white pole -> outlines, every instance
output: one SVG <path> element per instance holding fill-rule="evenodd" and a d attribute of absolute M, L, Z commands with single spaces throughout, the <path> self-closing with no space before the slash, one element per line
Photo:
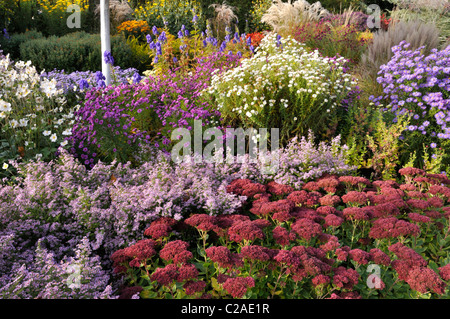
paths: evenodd
<path fill-rule="evenodd" d="M 101 44 L 102 72 L 105 77 L 105 83 L 107 86 L 111 84 L 111 72 L 109 64 L 105 63 L 104 59 L 104 55 L 105 51 L 111 52 L 110 37 L 110 25 L 109 4 L 109 0 L 100 0 L 100 22 Z"/>

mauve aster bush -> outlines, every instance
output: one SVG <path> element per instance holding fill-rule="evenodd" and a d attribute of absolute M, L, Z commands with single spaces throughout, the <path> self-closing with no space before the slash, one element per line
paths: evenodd
<path fill-rule="evenodd" d="M 410 122 L 408 127 L 401 136 L 405 143 L 405 154 L 409 154 L 422 149 L 422 143 L 426 146 L 431 155 L 437 155 L 437 149 L 442 147 L 445 152 L 445 158 L 442 164 L 444 169 L 450 163 L 448 151 L 450 136 L 450 128 L 448 124 L 450 120 L 450 46 L 441 50 L 433 49 L 427 57 L 421 51 L 422 47 L 415 50 L 408 50 L 409 44 L 403 41 L 399 45 L 392 47 L 393 57 L 387 64 L 381 66 L 377 80 L 383 87 L 384 96 L 372 98 L 377 104 L 382 100 L 389 104 L 388 109 L 395 115 L 394 122 L 401 114 L 409 114 Z M 424 154 L 418 153 L 415 166 L 423 167 Z"/>
<path fill-rule="evenodd" d="M 86 93 L 86 100 L 84 104 L 76 114 L 77 122 L 74 126 L 71 140 L 73 153 L 78 154 L 87 167 L 92 167 L 99 158 L 106 162 L 115 159 L 125 162 L 132 159 L 131 155 L 137 152 L 142 145 L 152 145 L 168 150 L 172 144 L 171 133 L 175 128 L 186 128 L 191 131 L 195 120 L 202 120 L 204 125 L 213 124 L 219 119 L 220 113 L 211 106 L 208 100 L 202 97 L 202 91 L 208 87 L 213 71 L 219 72 L 237 65 L 240 60 L 240 56 L 215 53 L 207 57 L 199 58 L 195 69 L 187 74 L 180 74 L 177 69 L 170 69 L 159 77 L 150 77 L 136 84 L 123 84 L 118 86 L 100 87 L 93 88 Z"/>
<path fill-rule="evenodd" d="M 119 248 L 136 242 L 136 233 L 142 234 L 150 222 L 161 216 L 173 217 L 178 221 L 191 211 L 201 211 L 211 214 L 225 214 L 233 212 L 240 208 L 244 198 L 226 192 L 227 179 L 220 180 L 214 171 L 207 167 L 200 168 L 188 163 L 174 167 L 169 164 L 166 155 L 162 154 L 153 161 L 136 168 L 116 163 L 108 164 L 98 163 L 90 170 L 62 149 L 58 161 L 46 163 L 40 161 L 23 164 L 14 164 L 18 172 L 15 181 L 4 179 L 0 187 L 0 253 L 1 281 L 6 284 L 9 280 L 15 264 L 33 265 L 37 241 L 54 255 L 55 260 L 59 260 L 73 253 L 76 246 L 84 237 L 88 238 L 94 254 L 99 256 L 103 266 L 108 267 L 110 254 Z"/>
<path fill-rule="evenodd" d="M 62 89 L 65 94 L 84 91 L 89 88 L 100 86 L 102 84 L 99 79 L 97 72 L 89 71 L 78 71 L 67 73 L 63 70 L 54 70 L 40 73 L 41 78 L 46 78 L 50 80 L 55 79 L 57 83 L 57 88 Z M 122 69 L 118 66 L 113 66 L 113 72 L 114 76 L 113 79 L 116 84 L 128 84 L 133 81 L 133 77 L 138 74 L 138 70 L 133 68 Z"/>
<path fill-rule="evenodd" d="M 238 195 L 252 189 L 258 190 L 246 199 L 248 205 L 237 213 L 213 216 L 195 213 L 185 220 L 177 222 L 196 229 L 201 237 L 181 236 L 186 239 L 181 250 L 188 250 L 193 253 L 185 261 L 196 276 L 195 280 L 202 283 L 193 295 L 189 292 L 189 284 L 169 292 L 167 283 L 173 284 L 178 276 L 176 272 L 166 280 L 146 287 L 140 296 L 146 298 L 150 296 L 164 298 L 189 298 L 282 298 L 445 298 L 449 295 L 449 252 L 450 182 L 445 175 L 431 174 L 418 169 L 406 168 L 401 170 L 401 174 L 412 178 L 411 184 L 429 198 L 439 198 L 442 202 L 438 208 L 433 207 L 433 218 L 426 216 L 430 208 L 416 209 L 408 193 L 401 191 L 402 181 L 372 181 L 362 178 L 328 175 L 310 182 L 300 191 L 282 184 L 272 182 L 262 183 L 243 178 L 232 181 L 227 187 L 228 192 Z M 179 262 L 164 258 L 167 245 L 162 243 L 155 246 L 157 252 L 146 264 L 162 258 L 164 262 L 153 263 L 146 269 L 121 262 L 115 264 L 117 272 L 132 283 L 145 274 L 157 277 L 173 268 L 179 267 Z M 344 200 L 322 206 L 320 199 L 331 196 L 330 192 Z M 416 174 L 428 180 L 413 180 Z M 165 222 L 156 220 L 149 228 Z M 173 245 L 179 247 L 179 240 L 173 239 Z M 374 201 L 377 196 L 383 196 L 383 201 Z M 279 218 L 281 212 L 286 218 Z M 427 219 L 426 223 L 419 216 Z"/>

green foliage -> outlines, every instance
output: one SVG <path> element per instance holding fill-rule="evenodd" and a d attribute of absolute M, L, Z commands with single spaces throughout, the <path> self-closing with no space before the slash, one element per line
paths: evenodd
<path fill-rule="evenodd" d="M 403 116 L 399 116 L 397 122 L 389 125 L 386 124 L 386 120 L 382 112 L 379 112 L 376 119 L 373 135 L 367 135 L 367 147 L 371 152 L 371 156 L 367 163 L 374 171 L 377 178 L 390 179 L 395 178 L 395 174 L 397 167 L 400 163 L 399 156 L 401 149 L 401 142 L 399 138 L 408 125 L 409 121 L 408 115 Z"/>
<path fill-rule="evenodd" d="M 321 0 L 320 2 L 324 8 L 333 13 L 339 13 L 343 11 L 345 9 L 351 7 L 355 9 L 359 8 L 361 5 L 361 1 L 359 0 Z M 369 3 L 374 3 L 374 1 L 373 1 Z M 310 2 L 313 3 L 314 1 Z"/>
<path fill-rule="evenodd" d="M 20 55 L 22 60 L 31 60 L 38 70 L 51 70 L 55 69 L 64 70 L 68 72 L 89 70 L 94 71 L 100 70 L 102 58 L 101 53 L 101 42 L 99 34 L 88 34 L 82 31 L 69 34 L 63 37 L 51 36 L 47 38 L 35 39 L 22 43 L 20 47 Z M 115 64 L 123 68 L 133 67 L 133 51 L 122 36 L 118 35 L 111 37 L 111 48 L 112 54 L 115 60 Z"/>
<path fill-rule="evenodd" d="M 251 30 L 255 32 L 258 31 L 268 30 L 271 28 L 266 24 L 260 21 L 263 15 L 269 8 L 272 4 L 273 0 L 253 0 L 252 3 L 252 8 L 250 12 L 249 26 Z"/>
<path fill-rule="evenodd" d="M 14 60 L 20 60 L 20 48 L 21 44 L 34 39 L 40 39 L 44 38 L 43 34 L 40 31 L 33 30 L 22 33 L 11 34 L 9 39 L 3 36 L 0 36 L 0 49 L 3 50 L 3 54 L 10 54 L 10 57 Z"/>
<path fill-rule="evenodd" d="M 205 28 L 206 22 L 201 5 L 197 1 L 179 0 L 154 0 L 136 7 L 134 14 L 136 19 L 146 21 L 150 27 L 157 26 L 155 27 L 162 28 L 167 27 L 170 31 L 171 34 L 175 34 L 180 30 L 183 25 L 190 30 L 192 30 L 194 26 L 193 19 L 196 14 L 198 18 L 197 24 L 202 28 Z"/>
<path fill-rule="evenodd" d="M 131 36 L 127 38 L 127 43 L 132 52 L 132 56 L 134 61 L 132 64 L 134 68 L 135 68 L 141 72 L 151 69 L 151 62 L 150 51 L 149 47 L 147 43 L 141 43 L 135 36 Z"/>

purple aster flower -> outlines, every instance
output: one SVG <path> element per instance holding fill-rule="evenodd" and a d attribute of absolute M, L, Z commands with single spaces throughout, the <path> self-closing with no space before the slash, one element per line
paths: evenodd
<path fill-rule="evenodd" d="M 113 59 L 112 55 L 110 51 L 105 51 L 104 54 L 104 59 L 105 63 L 113 65 L 114 63 L 114 57 Z"/>
<path fill-rule="evenodd" d="M 140 82 L 142 78 L 137 71 L 133 76 L 132 78 L 133 82 L 134 83 L 138 83 Z"/>

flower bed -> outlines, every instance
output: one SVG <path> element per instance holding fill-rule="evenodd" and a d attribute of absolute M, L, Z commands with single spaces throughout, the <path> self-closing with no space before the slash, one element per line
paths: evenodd
<path fill-rule="evenodd" d="M 125 276 L 134 286 L 123 289 L 125 294 L 130 289 L 144 298 L 275 298 L 280 295 L 286 298 L 417 298 L 448 298 L 450 278 L 448 262 L 450 201 L 450 182 L 446 176 L 426 173 L 420 169 L 406 168 L 399 171 L 406 179 L 401 185 L 391 180 L 370 182 L 364 178 L 329 175 L 308 183 L 299 190 L 274 182 L 265 184 L 255 183 L 247 179 L 236 179 L 227 186 L 227 192 L 248 196 L 248 209 L 238 214 L 211 216 L 207 214 L 195 213 L 183 221 L 163 217 L 151 223 L 144 233 L 145 238 L 126 248 L 116 251 L 111 257 L 117 274 Z"/>

